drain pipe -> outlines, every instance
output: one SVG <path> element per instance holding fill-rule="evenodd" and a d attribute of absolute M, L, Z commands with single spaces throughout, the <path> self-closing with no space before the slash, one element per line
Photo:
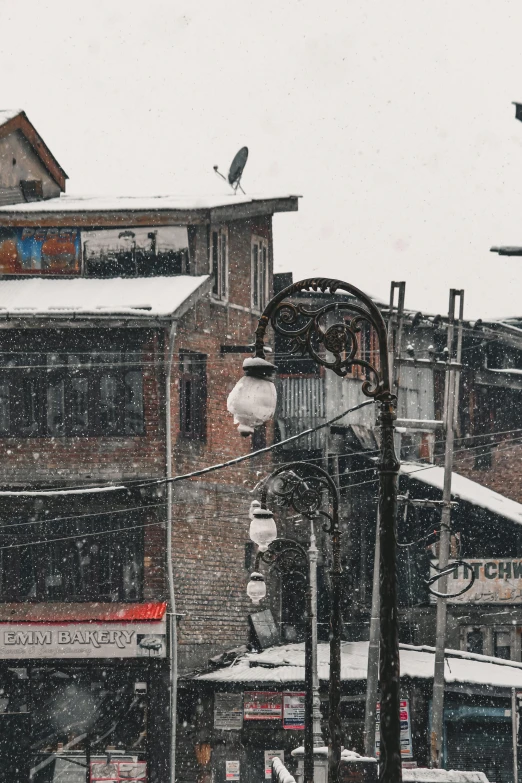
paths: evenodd
<path fill-rule="evenodd" d="M 169 714 L 171 734 L 170 751 L 170 783 L 175 783 L 176 766 L 176 738 L 178 661 L 177 650 L 177 617 L 174 584 L 172 541 L 172 483 L 167 481 L 166 548 L 166 565 L 168 588 L 169 622 L 169 693 L 170 697 Z M 177 327 L 177 321 L 172 321 L 169 332 L 168 352 L 165 379 L 165 397 L 166 457 L 165 472 L 167 480 L 172 477 L 172 435 L 171 390 L 172 367 Z"/>

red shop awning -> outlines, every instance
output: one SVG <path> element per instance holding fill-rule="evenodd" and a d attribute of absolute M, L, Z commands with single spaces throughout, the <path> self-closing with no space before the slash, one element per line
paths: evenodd
<path fill-rule="evenodd" d="M 167 606 L 166 602 L 148 602 L 135 604 L 121 603 L 41 603 L 37 604 L 25 603 L 14 603 L 0 604 L 0 623 L 48 623 L 125 622 L 135 622 L 158 621 L 164 618 Z"/>

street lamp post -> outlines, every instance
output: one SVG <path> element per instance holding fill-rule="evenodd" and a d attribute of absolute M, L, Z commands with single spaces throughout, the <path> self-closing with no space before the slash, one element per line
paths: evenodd
<path fill-rule="evenodd" d="M 313 783 L 314 769 L 313 747 L 322 747 L 322 741 L 317 649 L 317 564 L 318 552 L 316 544 L 315 522 L 323 520 L 323 529 L 332 535 L 339 529 L 339 495 L 336 485 L 322 467 L 302 462 L 281 465 L 262 482 L 261 501 L 260 507 L 252 509 L 251 538 L 261 547 L 256 563 L 256 570 L 252 576 L 248 589 L 249 594 L 253 592 L 257 597 L 265 592 L 257 583 L 261 576 L 257 570 L 260 560 L 280 566 L 281 557 L 287 557 L 291 563 L 300 558 L 308 562 L 307 585 L 307 609 L 305 643 L 305 738 L 304 773 L 305 783 Z M 307 551 L 296 542 L 288 539 L 273 538 L 277 533 L 276 528 L 266 518 L 271 513 L 266 509 L 268 494 L 281 507 L 290 507 L 308 521 L 310 529 L 310 540 Z M 340 731 L 340 726 L 335 726 L 335 732 Z"/>
<path fill-rule="evenodd" d="M 256 331 L 255 357 L 244 362 L 246 378 L 241 379 L 229 396 L 228 406 L 243 435 L 251 434 L 254 428 L 274 416 L 276 403 L 273 377 L 276 367 L 266 360 L 264 343 L 266 330 L 270 323 L 275 332 L 290 340 L 295 353 L 307 354 L 317 363 L 343 377 L 360 367 L 365 375 L 362 385 L 362 393 L 378 402 L 381 437 L 379 470 L 380 590 L 380 659 L 379 670 L 381 713 L 379 776 L 381 783 L 399 783 L 401 776 L 399 691 L 400 678 L 397 600 L 396 537 L 397 494 L 399 465 L 394 446 L 394 427 L 396 400 L 391 387 L 387 348 L 387 329 L 380 311 L 373 301 L 357 288 L 343 281 L 325 278 L 311 278 L 292 284 L 273 297 L 260 317 Z M 330 673 L 329 696 L 330 706 L 329 783 L 339 783 L 340 738 L 340 656 L 342 623 L 341 614 L 340 557 L 340 529 L 332 532 L 332 579 Z M 348 293 L 349 299 L 339 300 L 314 308 L 305 304 L 288 301 L 294 295 L 309 290 L 333 293 Z M 369 329 L 370 342 L 373 334 L 377 358 L 365 355 L 360 338 L 363 329 Z M 334 314 L 342 315 L 338 323 L 329 323 Z"/>

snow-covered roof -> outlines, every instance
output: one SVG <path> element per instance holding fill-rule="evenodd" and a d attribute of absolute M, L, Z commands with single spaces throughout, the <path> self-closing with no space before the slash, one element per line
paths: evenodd
<path fill-rule="evenodd" d="M 55 279 L 36 278 L 9 280 L 0 280 L 0 317 L 10 315 L 67 316 L 71 314 L 89 314 L 101 317 L 108 314 L 129 314 L 135 317 L 168 316 L 175 314 L 182 306 L 189 304 L 192 297 L 204 292 L 208 276 L 195 276 L 182 275 L 166 277 L 93 279 L 89 278 Z"/>
<path fill-rule="evenodd" d="M 226 194 L 182 196 L 176 195 L 141 196 L 99 196 L 63 195 L 59 197 L 36 202 L 0 206 L 0 212 L 26 213 L 79 212 L 91 211 L 98 212 L 130 211 L 134 212 L 145 211 L 210 209 L 258 202 L 275 201 L 283 199 L 298 199 L 297 195 L 235 195 L 231 192 Z"/>
<path fill-rule="evenodd" d="M 4 109 L 0 111 L 0 127 L 6 123 L 21 113 L 22 113 L 23 109 Z"/>
<path fill-rule="evenodd" d="M 454 498 L 469 502 L 510 520 L 518 524 L 522 524 L 522 504 L 512 500 L 492 490 L 456 473 L 452 473 L 451 492 Z M 406 462 L 401 464 L 400 472 L 414 479 L 430 485 L 438 489 L 443 490 L 444 471 L 442 467 L 424 464 Z"/>
<path fill-rule="evenodd" d="M 478 771 L 467 771 L 419 768 L 414 769 L 402 769 L 402 776 L 404 783 L 489 783 L 485 773 Z"/>
<path fill-rule="evenodd" d="M 290 682 L 304 682 L 305 677 L 304 658 L 304 644 L 289 644 L 270 648 L 258 653 L 248 653 L 230 666 L 195 676 L 195 680 L 204 681 L 257 684 L 261 683 L 282 684 Z M 522 687 L 522 664 L 454 650 L 446 650 L 445 683 L 459 683 L 476 684 L 502 688 Z M 433 678 L 435 652 L 434 648 L 400 645 L 400 660 L 401 676 L 416 679 L 429 679 Z M 341 678 L 346 681 L 366 681 L 368 657 L 368 641 L 342 643 Z M 329 644 L 323 643 L 318 645 L 318 669 L 320 680 L 327 681 L 329 677 Z"/>

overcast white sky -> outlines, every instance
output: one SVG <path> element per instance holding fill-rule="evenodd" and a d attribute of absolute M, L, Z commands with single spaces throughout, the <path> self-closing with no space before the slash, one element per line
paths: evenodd
<path fill-rule="evenodd" d="M 447 310 L 448 287 L 465 287 L 467 317 L 522 316 L 522 258 L 500 258 L 488 251 L 492 244 L 522 244 L 522 123 L 515 121 L 512 100 L 522 100 L 522 3 L 505 0 L 372 0 L 220 0 L 92 0 L 88 3 L 54 0 L 0 0 L 2 108 L 23 107 L 70 177 L 67 192 L 111 194 L 202 193 L 224 192 L 211 167 L 218 162 L 225 172 L 235 151 L 245 143 L 251 150 L 243 182 L 247 193 L 302 194 L 300 213 L 275 216 L 275 257 L 277 271 L 293 271 L 296 278 L 319 274 L 340 277 L 386 299 L 391 280 L 407 280 L 406 306 L 436 312 Z"/>

